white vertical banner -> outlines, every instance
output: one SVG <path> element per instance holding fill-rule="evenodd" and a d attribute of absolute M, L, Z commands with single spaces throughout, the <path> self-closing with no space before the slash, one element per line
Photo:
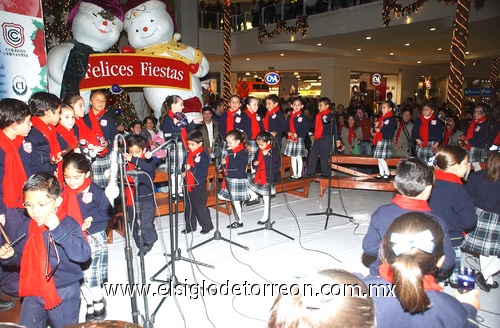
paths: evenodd
<path fill-rule="evenodd" d="M 39 91 L 47 91 L 46 58 L 45 38 L 41 0 L 0 0 L 0 98 L 17 98 L 26 102 L 32 94 Z"/>

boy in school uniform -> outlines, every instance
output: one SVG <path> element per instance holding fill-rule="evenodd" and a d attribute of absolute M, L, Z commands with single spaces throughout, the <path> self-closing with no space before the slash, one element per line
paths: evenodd
<path fill-rule="evenodd" d="M 0 249 L 0 261 L 7 266 L 20 266 L 20 283 L 19 294 L 23 299 L 19 323 L 28 327 L 46 327 L 49 319 L 51 327 L 60 328 L 77 323 L 78 319 L 80 299 L 80 289 L 79 282 L 83 276 L 82 270 L 80 265 L 89 259 L 91 255 L 90 247 L 82 232 L 80 224 L 61 210 L 62 199 L 60 185 L 56 177 L 45 172 L 41 172 L 31 175 L 23 185 L 24 205 L 31 220 L 25 221 L 16 234 L 11 236 L 12 241 L 16 239 L 24 233 L 25 237 L 13 248 L 9 243 L 5 243 Z"/>
<path fill-rule="evenodd" d="M 156 171 L 156 165 L 153 159 L 146 159 L 145 156 L 147 140 L 139 135 L 128 135 L 126 139 L 128 150 L 128 154 L 125 155 L 127 162 L 127 171 L 137 171 L 147 173 L 137 175 L 138 183 L 138 190 L 133 191 L 138 193 L 139 199 L 139 203 L 134 205 L 139 207 L 140 218 L 135 218 L 135 224 L 133 230 L 133 236 L 137 246 L 140 247 L 140 241 L 138 233 L 137 224 L 140 224 L 142 235 L 143 247 L 144 255 L 151 251 L 154 244 L 158 238 L 154 223 L 155 212 L 154 195 L 154 191 L 152 185 Z M 127 207 L 129 218 L 134 218 L 135 213 L 132 198 L 135 202 L 135 196 L 127 193 Z M 129 178 L 129 181 L 133 187 L 133 180 Z"/>
<path fill-rule="evenodd" d="M 329 164 L 330 160 L 328 156 L 330 153 L 330 149 L 332 146 L 332 135 L 337 136 L 338 134 L 334 116 L 331 111 L 330 107 L 331 103 L 328 97 L 323 97 L 318 100 L 318 107 L 319 111 L 316 116 L 315 123 L 314 142 L 308 157 L 308 167 L 307 176 L 314 176 L 316 173 L 316 168 L 318 160 L 318 156 L 321 155 L 320 159 L 321 173 L 321 177 L 329 177 L 331 173 L 331 169 Z"/>
<path fill-rule="evenodd" d="M 185 234 L 196 231 L 198 222 L 202 229 L 199 233 L 206 234 L 213 229 L 213 225 L 208 208 L 206 207 L 207 195 L 205 184 L 209 164 L 210 160 L 208 156 L 204 151 L 203 142 L 202 144 L 203 137 L 202 132 L 198 130 L 194 130 L 188 134 L 187 141 L 189 150 L 187 158 L 184 164 L 182 175 L 185 179 L 185 185 L 187 189 L 187 197 L 185 197 L 185 217 L 186 227 L 180 232 Z"/>
<path fill-rule="evenodd" d="M 372 215 L 369 228 L 363 240 L 362 246 L 365 253 L 371 256 L 376 257 L 376 261 L 370 264 L 370 275 L 375 276 L 379 275 L 379 264 L 380 266 L 379 251 L 380 245 L 389 227 L 394 220 L 401 215 L 408 212 L 423 212 L 433 217 L 441 227 L 445 234 L 444 241 L 444 251 L 445 259 L 442 268 L 445 271 L 453 267 L 455 260 L 455 253 L 451 245 L 449 234 L 446 227 L 446 223 L 439 217 L 432 213 L 427 201 L 429 198 L 432 190 L 434 179 L 434 174 L 433 169 L 420 159 L 415 157 L 411 157 L 404 160 L 398 165 L 394 183 L 395 187 L 399 193 L 392 199 L 392 204 L 379 207 Z"/>
<path fill-rule="evenodd" d="M 61 150 L 57 138 L 57 132 L 55 126 L 60 122 L 61 104 L 60 99 L 56 96 L 47 92 L 38 92 L 32 95 L 28 103 L 31 111 L 31 116 L 32 128 L 27 138 L 31 142 L 34 155 L 32 163 L 32 173 L 43 172 L 54 174 L 57 167 L 57 163 L 62 160 Z"/>
<path fill-rule="evenodd" d="M 25 139 L 32 127 L 31 120 L 30 109 L 28 105 L 22 101 L 11 98 L 5 98 L 0 101 L 0 215 L 0 223 L 4 226 L 6 231 L 9 236 L 13 235 L 17 229 L 27 218 L 24 214 L 24 209 L 22 205 L 23 198 L 22 191 L 23 185 L 27 178 L 31 173 L 31 161 L 33 150 L 31 143 Z M 18 298 L 19 278 L 19 270 L 14 268 L 4 267 L 0 263 L 0 289 L 6 294 Z M 0 312 L 5 309 L 14 306 L 13 302 L 5 300 L 0 300 Z"/>

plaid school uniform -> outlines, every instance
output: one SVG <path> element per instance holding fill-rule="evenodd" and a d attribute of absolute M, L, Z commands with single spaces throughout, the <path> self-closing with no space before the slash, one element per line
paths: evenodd
<path fill-rule="evenodd" d="M 427 147 L 417 147 L 416 150 L 416 154 L 418 158 L 420 158 L 426 162 L 428 162 L 433 155 L 434 157 L 433 146 L 435 143 L 435 141 L 429 141 Z"/>
<path fill-rule="evenodd" d="M 247 179 L 247 187 L 251 190 L 260 195 L 265 196 L 272 195 L 276 194 L 276 190 L 272 182 L 272 178 L 268 174 L 271 168 L 274 178 L 277 172 L 279 174 L 278 166 L 279 156 L 279 151 L 275 148 L 270 148 L 271 156 L 262 156 L 262 151 L 259 149 L 255 155 L 254 160 L 255 161 L 259 160 L 259 165 L 256 169 L 256 173 L 250 175 Z M 265 183 L 262 183 L 262 181 L 256 181 L 256 175 L 265 177 Z M 262 165 L 266 165 L 264 171 L 262 171 Z M 273 163 L 270 162 L 269 157 L 272 157 Z"/>
<path fill-rule="evenodd" d="M 472 147 L 471 147 L 468 152 L 468 161 L 469 163 L 480 162 L 485 162 L 487 153 L 486 148 Z"/>
<path fill-rule="evenodd" d="M 376 147 L 373 154 L 373 157 L 378 159 L 393 158 L 393 148 L 392 137 L 396 128 L 396 122 L 392 112 L 392 110 L 384 115 L 377 121 L 377 125 L 380 131 L 375 134 L 373 142 Z"/>
<path fill-rule="evenodd" d="M 499 228 L 500 222 L 500 215 L 496 213 L 486 211 L 480 208 L 476 208 L 476 214 L 478 218 L 475 230 L 466 235 L 461 247 L 475 253 L 487 256 L 500 256 L 500 232 Z"/>
<path fill-rule="evenodd" d="M 225 182 L 224 180 L 218 195 L 227 200 L 240 201 L 244 201 L 248 199 L 248 192 L 246 182 L 247 173 L 246 172 L 248 160 L 248 155 L 244 148 L 244 144 L 240 143 L 238 147 L 228 151 L 230 152 L 226 157 L 226 163 Z"/>
<path fill-rule="evenodd" d="M 106 231 L 101 231 L 96 233 L 87 235 L 87 240 L 90 246 L 92 254 L 91 256 L 91 260 L 87 262 L 82 266 L 84 277 L 85 282 L 91 287 L 99 287 L 103 282 L 107 281 L 108 277 L 108 255 L 107 238 Z"/>
<path fill-rule="evenodd" d="M 244 201 L 249 198 L 248 193 L 246 180 L 237 178 L 226 178 L 226 188 L 219 191 L 219 195 L 223 198 L 227 200 L 231 200 L 231 196 L 233 201 Z"/>
<path fill-rule="evenodd" d="M 296 142 L 289 140 L 288 141 L 286 145 L 284 154 L 287 156 L 294 157 L 304 157 L 306 156 L 306 152 L 305 143 L 303 138 L 298 138 Z"/>
<path fill-rule="evenodd" d="M 391 158 L 393 157 L 393 147 L 392 140 L 384 139 L 384 140 L 377 142 L 375 150 L 373 156 L 374 158 L 378 158 L 382 159 Z"/>

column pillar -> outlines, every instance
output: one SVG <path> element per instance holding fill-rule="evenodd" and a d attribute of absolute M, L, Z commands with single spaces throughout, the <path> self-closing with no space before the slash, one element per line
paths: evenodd
<path fill-rule="evenodd" d="M 195 47 L 199 47 L 199 40 L 198 17 L 198 1 L 187 1 L 175 0 L 176 16 L 177 29 L 181 34 L 182 39 L 181 40 L 182 43 Z"/>
<path fill-rule="evenodd" d="M 321 72 L 321 96 L 327 97 L 333 102 L 337 104 L 343 103 L 347 108 L 350 100 L 350 68 L 342 67 L 330 66 L 328 67 L 322 67 Z"/>

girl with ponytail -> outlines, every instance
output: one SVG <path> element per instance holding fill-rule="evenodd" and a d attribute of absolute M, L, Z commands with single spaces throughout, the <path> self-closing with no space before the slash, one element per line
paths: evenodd
<path fill-rule="evenodd" d="M 365 283 L 369 286 L 378 286 L 377 294 L 372 294 L 377 312 L 377 327 L 447 327 L 477 327 L 474 319 L 479 307 L 478 290 L 474 290 L 464 294 L 455 293 L 455 298 L 443 292 L 433 275 L 444 262 L 444 249 L 443 245 L 444 233 L 441 227 L 433 217 L 427 214 L 419 212 L 409 212 L 400 216 L 393 221 L 383 239 L 380 249 L 381 264 L 379 268 L 380 277 L 371 277 L 365 278 Z"/>

